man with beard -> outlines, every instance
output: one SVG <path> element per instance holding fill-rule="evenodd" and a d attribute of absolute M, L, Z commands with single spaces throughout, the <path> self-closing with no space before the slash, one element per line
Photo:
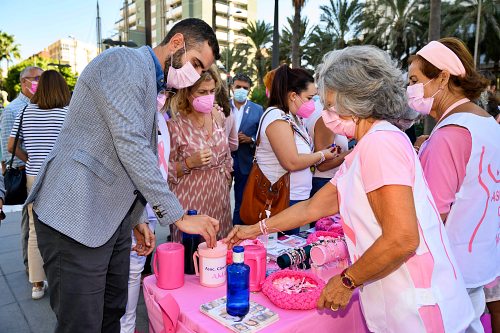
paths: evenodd
<path fill-rule="evenodd" d="M 48 280 L 51 305 L 57 317 L 56 332 L 120 332 L 120 317 L 125 313 L 131 241 L 131 227 L 137 240 L 134 250 L 140 255 L 148 255 L 155 247 L 155 238 L 148 226 L 144 205 L 149 202 L 160 224 L 165 226 L 174 223 L 184 232 L 203 235 L 210 247 L 215 246 L 218 221 L 207 216 L 186 216 L 178 200 L 169 189 L 158 167 L 156 114 L 158 92 L 166 88 L 171 91 L 192 85 L 199 77 L 219 57 L 219 47 L 214 33 L 208 24 L 198 19 L 186 19 L 176 24 L 156 49 L 145 47 L 137 49 L 122 48 L 110 49 L 95 58 L 82 73 L 75 88 L 63 127 L 52 151 L 45 160 L 26 203 L 33 202 L 33 211 L 39 246 Z"/>

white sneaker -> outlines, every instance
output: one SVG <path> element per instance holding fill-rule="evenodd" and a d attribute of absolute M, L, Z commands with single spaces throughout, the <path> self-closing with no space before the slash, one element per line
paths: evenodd
<path fill-rule="evenodd" d="M 33 300 L 37 300 L 43 298 L 44 294 L 48 287 L 48 285 L 46 281 L 44 281 L 42 286 L 37 287 L 33 286 L 32 289 L 32 298 Z"/>

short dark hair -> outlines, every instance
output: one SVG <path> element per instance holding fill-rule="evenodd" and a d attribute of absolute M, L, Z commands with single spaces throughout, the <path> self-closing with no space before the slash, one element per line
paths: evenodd
<path fill-rule="evenodd" d="M 215 60 L 220 60 L 219 45 L 216 36 L 213 30 L 207 23 L 200 19 L 194 18 L 187 18 L 176 23 L 170 30 L 160 45 L 166 45 L 171 39 L 175 34 L 180 33 L 184 36 L 184 39 L 187 47 L 193 47 L 197 44 L 207 41 L 212 50 Z"/>
<path fill-rule="evenodd" d="M 294 92 L 298 94 L 307 89 L 309 83 L 314 83 L 314 78 L 309 72 L 301 68 L 290 68 L 287 64 L 283 64 L 276 70 L 271 89 L 269 102 L 269 106 L 277 107 L 285 112 L 289 112 L 287 100 L 287 94 L 290 92 Z"/>
<path fill-rule="evenodd" d="M 54 70 L 47 70 L 42 73 L 37 90 L 31 100 L 32 103 L 37 104 L 40 109 L 48 109 L 61 108 L 66 106 L 70 103 L 71 96 L 69 88 L 63 76 L 58 72 Z"/>
<path fill-rule="evenodd" d="M 253 84 L 251 78 L 247 75 L 243 73 L 237 73 L 233 78 L 232 82 L 234 85 L 234 82 L 238 80 L 238 81 L 242 81 L 247 82 L 251 88 Z"/>

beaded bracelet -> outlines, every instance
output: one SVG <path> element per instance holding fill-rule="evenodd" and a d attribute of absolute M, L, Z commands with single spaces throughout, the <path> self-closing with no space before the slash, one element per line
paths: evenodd
<path fill-rule="evenodd" d="M 319 151 L 319 152 L 321 156 L 319 161 L 314 164 L 314 166 L 317 166 L 325 161 L 326 158 L 324 153 L 322 152 L 324 151 Z"/>

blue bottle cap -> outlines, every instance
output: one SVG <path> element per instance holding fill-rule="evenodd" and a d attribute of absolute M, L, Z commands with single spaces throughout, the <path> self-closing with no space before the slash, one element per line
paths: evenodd
<path fill-rule="evenodd" d="M 197 210 L 188 210 L 187 213 L 187 215 L 197 215 Z"/>
<path fill-rule="evenodd" d="M 234 247 L 233 248 L 233 253 L 243 253 L 244 251 L 244 247 L 242 246 L 236 246 Z"/>

